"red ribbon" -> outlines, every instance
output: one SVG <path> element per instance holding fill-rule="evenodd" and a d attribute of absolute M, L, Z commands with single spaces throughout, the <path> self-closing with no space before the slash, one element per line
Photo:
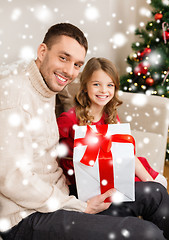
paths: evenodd
<path fill-rule="evenodd" d="M 135 152 L 135 142 L 134 138 L 130 135 L 126 134 L 116 134 L 108 136 L 106 136 L 108 125 L 97 125 L 96 127 L 98 132 L 95 132 L 88 124 L 87 127 L 86 134 L 84 138 L 79 138 L 74 140 L 74 147 L 78 147 L 80 145 L 87 145 L 87 147 L 83 156 L 80 162 L 87 166 L 89 166 L 93 167 L 96 161 L 98 155 L 99 167 L 100 181 L 101 189 L 101 193 L 103 193 L 110 189 L 110 188 L 114 188 L 113 162 L 113 157 L 111 152 L 111 148 L 112 142 L 131 143 L 134 145 L 134 154 Z M 110 199 L 106 199 L 107 202 Z"/>

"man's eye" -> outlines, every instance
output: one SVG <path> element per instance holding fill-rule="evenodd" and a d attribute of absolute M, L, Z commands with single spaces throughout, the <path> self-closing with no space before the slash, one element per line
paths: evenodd
<path fill-rule="evenodd" d="M 66 57 L 60 56 L 60 59 L 64 61 L 66 61 Z"/>
<path fill-rule="evenodd" d="M 74 67 L 81 68 L 82 65 L 80 64 L 75 64 L 77 63 L 73 64 L 76 66 Z"/>

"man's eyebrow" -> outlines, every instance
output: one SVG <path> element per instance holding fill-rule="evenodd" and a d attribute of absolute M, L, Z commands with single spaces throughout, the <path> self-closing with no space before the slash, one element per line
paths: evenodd
<path fill-rule="evenodd" d="M 71 54 L 65 51 L 62 51 L 64 52 L 60 52 L 68 56 L 71 56 Z"/>
<path fill-rule="evenodd" d="M 71 56 L 68 52 L 62 51 L 58 52 L 61 54 L 67 55 L 65 56 L 71 57 Z"/>

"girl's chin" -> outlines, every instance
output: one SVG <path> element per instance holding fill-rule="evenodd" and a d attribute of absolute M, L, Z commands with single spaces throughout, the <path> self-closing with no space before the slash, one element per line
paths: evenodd
<path fill-rule="evenodd" d="M 96 102 L 98 103 L 98 105 L 104 106 L 105 105 L 110 101 L 106 100 L 100 100 Z"/>

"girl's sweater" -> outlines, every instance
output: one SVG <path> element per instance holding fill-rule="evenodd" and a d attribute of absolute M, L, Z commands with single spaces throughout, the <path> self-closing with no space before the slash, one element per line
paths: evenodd
<path fill-rule="evenodd" d="M 60 142 L 66 145 L 68 149 L 68 152 L 66 157 L 60 159 L 60 164 L 62 167 L 65 174 L 70 182 L 70 184 L 75 184 L 75 175 L 71 173 L 74 171 L 73 162 L 73 155 L 74 135 L 74 126 L 78 124 L 78 120 L 76 116 L 75 108 L 71 108 L 68 112 L 63 112 L 57 119 L 57 121 L 59 129 L 60 138 Z M 152 169 L 147 160 L 143 157 L 137 157 L 149 173 L 153 178 L 154 179 L 157 177 L 158 173 Z M 101 119 L 97 122 L 93 122 L 92 124 L 99 125 L 105 124 L 105 121 L 104 114 Z M 141 181 L 136 175 L 135 177 L 135 181 Z M 117 116 L 117 122 L 120 123 L 120 121 L 118 115 Z"/>

